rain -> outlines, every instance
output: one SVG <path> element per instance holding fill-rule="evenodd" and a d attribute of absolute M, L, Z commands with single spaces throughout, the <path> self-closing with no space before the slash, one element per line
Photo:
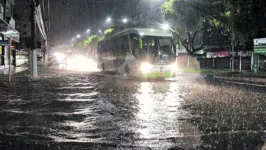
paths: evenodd
<path fill-rule="evenodd" d="M 24 64 L 6 64 L 12 61 L 3 60 L 4 64 L 0 64 L 0 149 L 28 149 L 49 149 L 53 150 L 70 149 L 104 149 L 183 150 L 266 150 L 266 77 L 265 72 L 266 56 L 266 23 L 256 24 L 250 23 L 248 27 L 257 28 L 252 31 L 248 28 L 244 33 L 242 24 L 247 23 L 240 18 L 249 18 L 256 22 L 258 12 L 262 13 L 265 8 L 255 6 L 253 0 L 243 6 L 241 2 L 215 0 L 211 1 L 197 0 L 190 1 L 180 0 L 75 0 L 20 0 L 14 4 L 14 18 L 20 21 L 29 19 L 33 9 L 37 12 L 35 18 L 36 23 L 30 22 L 31 26 L 35 25 L 37 30 L 35 38 L 30 35 L 31 43 L 41 41 L 43 45 L 39 48 L 33 44 L 27 47 L 27 43 L 14 46 L 18 52 L 11 59 Z M 7 51 L 3 53 L 3 59 L 11 56 L 8 51 L 13 46 L 5 44 L 3 39 L 0 43 Z M 25 32 L 16 27 L 14 31 L 18 30 L 21 39 L 27 38 Z M 4 32 L 2 36 L 15 41 Z M 260 16 L 266 20 L 266 12 Z M 248 14 L 243 10 L 248 10 L 252 15 Z M 266 4 L 259 0 L 256 3 Z M 238 8 L 236 12 L 231 8 Z"/>

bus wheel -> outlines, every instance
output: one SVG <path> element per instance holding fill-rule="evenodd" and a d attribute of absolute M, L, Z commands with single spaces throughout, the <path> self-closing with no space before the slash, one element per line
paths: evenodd
<path fill-rule="evenodd" d="M 106 64 L 102 63 L 102 70 L 105 70 L 105 65 Z"/>
<path fill-rule="evenodd" d="M 130 68 L 128 64 L 126 64 L 125 67 L 125 74 L 129 74 L 130 72 Z"/>

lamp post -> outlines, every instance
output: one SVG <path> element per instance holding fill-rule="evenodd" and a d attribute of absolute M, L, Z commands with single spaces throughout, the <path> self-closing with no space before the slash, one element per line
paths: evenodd
<path fill-rule="evenodd" d="M 31 44 L 31 74 L 33 79 L 37 78 L 38 74 L 37 76 L 37 56 L 36 47 L 37 49 L 36 40 L 36 22 L 35 18 L 36 14 L 36 8 L 39 4 L 39 0 L 31 0 L 31 35 L 32 39 Z"/>

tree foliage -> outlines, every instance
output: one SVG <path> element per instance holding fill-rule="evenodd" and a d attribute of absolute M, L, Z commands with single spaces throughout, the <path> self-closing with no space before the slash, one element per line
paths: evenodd
<path fill-rule="evenodd" d="M 264 0 L 247 0 L 243 1 L 229 0 L 226 0 L 222 1 L 218 1 L 221 3 L 219 13 L 215 13 L 220 15 L 217 15 L 210 21 L 217 22 L 215 26 L 223 29 L 225 34 L 229 35 L 231 38 L 232 42 L 244 45 L 247 41 L 254 39 L 253 38 L 259 37 L 263 30 L 263 28 L 266 25 L 264 20 L 266 19 L 266 1 Z"/>
<path fill-rule="evenodd" d="M 185 0 L 168 0 L 170 1 L 166 2 L 162 5 L 162 10 L 164 14 L 166 20 L 171 23 L 172 27 L 172 32 L 174 33 L 176 39 L 182 42 L 183 45 L 186 49 L 188 53 L 193 55 L 197 51 L 202 49 L 205 41 L 211 36 L 213 32 L 209 28 L 210 26 L 208 22 L 206 22 L 208 15 L 204 4 L 202 1 L 192 0 L 189 1 Z"/>
<path fill-rule="evenodd" d="M 162 5 L 162 10 L 166 19 L 170 22 L 173 27 L 173 31 L 177 39 L 182 41 L 188 52 L 192 54 L 203 47 L 206 40 L 212 36 L 214 32 L 218 32 L 226 37 L 230 39 L 232 44 L 236 44 L 243 45 L 254 38 L 263 36 L 263 27 L 265 31 L 266 21 L 266 0 L 247 0 L 243 1 L 239 0 L 211 0 L 213 1 L 205 0 L 170 0 Z"/>
<path fill-rule="evenodd" d="M 105 40 L 105 38 L 113 34 L 116 30 L 115 28 L 108 28 L 110 29 L 106 29 L 104 32 L 104 35 L 103 36 L 93 35 L 89 37 L 86 39 L 77 41 L 77 42 L 73 45 L 77 48 L 81 50 L 87 50 L 89 47 L 89 49 L 93 49 L 97 47 L 98 43 L 103 40 Z"/>
<path fill-rule="evenodd" d="M 115 28 L 108 28 L 110 29 L 106 29 L 104 32 L 104 35 L 98 40 L 101 41 L 105 40 L 105 38 L 113 34 L 116 30 Z"/>
<path fill-rule="evenodd" d="M 91 35 L 93 36 L 90 36 L 87 40 L 83 41 L 83 46 L 84 48 L 89 47 L 95 48 L 97 46 L 98 42 L 100 39 L 100 37 L 96 35 Z"/>

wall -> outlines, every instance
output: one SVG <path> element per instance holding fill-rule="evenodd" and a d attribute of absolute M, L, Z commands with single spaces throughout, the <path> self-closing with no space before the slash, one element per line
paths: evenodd
<path fill-rule="evenodd" d="M 20 33 L 21 38 L 31 37 L 31 25 L 30 21 L 26 21 L 25 19 L 25 21 L 19 20 L 16 22 L 16 28 Z"/>

